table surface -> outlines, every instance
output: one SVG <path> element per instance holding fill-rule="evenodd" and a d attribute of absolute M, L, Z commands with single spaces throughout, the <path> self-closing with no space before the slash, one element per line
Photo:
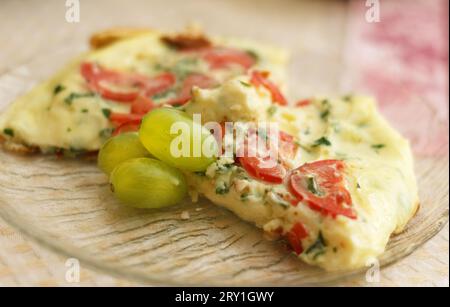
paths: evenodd
<path fill-rule="evenodd" d="M 302 37 L 303 47 L 317 52 L 321 62 L 325 63 L 318 71 L 329 82 L 323 82 L 319 90 L 324 93 L 336 91 L 336 81 L 342 63 L 334 60 L 343 48 L 337 42 L 344 41 L 348 14 L 348 1 L 336 1 L 258 0 L 258 12 L 262 19 L 252 24 L 245 19 L 250 10 L 254 9 L 255 0 L 222 0 L 214 1 L 202 0 L 184 1 L 180 0 L 150 1 L 108 1 L 104 0 L 86 1 L 81 0 L 81 22 L 72 24 L 65 21 L 66 8 L 63 1 L 52 0 L 40 1 L 23 1 L 3 0 L 0 4 L 0 75 L 5 74 L 15 67 L 32 59 L 34 54 L 48 50 L 68 42 L 84 44 L 92 31 L 113 26 L 146 26 L 165 29 L 180 29 L 190 22 L 195 21 L 207 26 L 209 32 L 226 35 L 241 35 L 267 41 L 273 41 L 290 47 L 293 42 L 287 42 L 281 34 L 286 23 L 299 24 L 300 19 L 305 26 L 298 30 Z M 112 277 L 100 272 L 93 271 L 81 265 L 81 278 L 79 283 L 70 283 L 65 279 L 68 270 L 66 258 L 57 255 L 33 242 L 23 236 L 0 219 L 0 286 L 128 286 L 137 284 L 130 281 Z M 364 276 L 341 282 L 340 286 L 449 286 L 449 226 L 447 225 L 439 234 L 410 256 L 381 271 L 379 282 L 368 282 Z M 305 82 L 302 89 L 303 93 L 310 94 L 318 90 L 316 84 Z M 219 10 L 224 16 L 233 15 L 232 23 L 229 18 L 216 18 Z M 271 27 L 263 29 L 259 26 L 265 23 L 268 18 L 271 22 Z"/>

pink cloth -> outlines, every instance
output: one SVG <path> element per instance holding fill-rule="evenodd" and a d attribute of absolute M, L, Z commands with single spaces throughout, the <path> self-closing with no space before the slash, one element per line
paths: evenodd
<path fill-rule="evenodd" d="M 346 44 L 347 68 L 344 79 L 344 89 L 371 94 L 378 98 L 382 111 L 391 123 L 410 139 L 416 154 L 423 155 L 439 155 L 448 154 L 449 97 L 448 54 L 449 50 L 448 41 L 448 0 L 380 0 L 380 23 L 368 23 L 365 18 L 368 8 L 364 0 L 352 0 L 350 4 L 348 39 Z"/>

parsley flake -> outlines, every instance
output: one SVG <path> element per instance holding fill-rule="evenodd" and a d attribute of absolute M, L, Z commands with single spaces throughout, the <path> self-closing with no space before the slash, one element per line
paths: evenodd
<path fill-rule="evenodd" d="M 96 95 L 93 93 L 76 93 L 72 92 L 71 94 L 64 99 L 64 102 L 68 105 L 72 105 L 73 101 L 76 99 L 90 97 L 92 97 Z"/>
<path fill-rule="evenodd" d="M 105 117 L 105 118 L 109 119 L 111 114 L 111 110 L 109 109 L 102 109 L 102 112 Z"/>
<path fill-rule="evenodd" d="M 4 134 L 10 136 L 10 137 L 14 137 L 14 130 L 10 128 L 5 128 L 3 131 Z"/>
<path fill-rule="evenodd" d="M 387 146 L 384 144 L 375 144 L 371 146 L 373 149 L 381 149 Z"/>
<path fill-rule="evenodd" d="M 322 145 L 326 146 L 330 146 L 332 145 L 330 141 L 325 137 L 323 137 L 319 138 L 319 139 L 315 141 L 313 147 L 317 147 Z"/>
<path fill-rule="evenodd" d="M 53 90 L 54 95 L 56 95 L 61 92 L 65 90 L 66 89 L 63 85 L 59 84 L 55 86 L 54 91 Z"/>

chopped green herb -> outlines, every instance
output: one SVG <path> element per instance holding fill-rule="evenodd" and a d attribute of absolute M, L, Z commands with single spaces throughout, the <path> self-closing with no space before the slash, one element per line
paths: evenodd
<path fill-rule="evenodd" d="M 243 81 L 240 81 L 241 84 L 246 87 L 251 87 L 251 84 L 248 83 Z"/>
<path fill-rule="evenodd" d="M 307 187 L 310 192 L 316 195 L 320 195 L 316 181 L 314 177 L 311 177 L 307 178 Z"/>
<path fill-rule="evenodd" d="M 275 194 L 276 196 L 276 203 L 285 209 L 289 208 L 291 206 L 290 203 L 289 203 L 283 199 L 281 195 Z"/>
<path fill-rule="evenodd" d="M 323 101 L 322 99 L 322 105 L 329 105 L 329 100 L 328 99 L 324 99 Z"/>
<path fill-rule="evenodd" d="M 113 128 L 106 128 L 104 129 L 99 132 L 99 136 L 104 139 L 106 139 L 110 138 L 114 130 Z"/>
<path fill-rule="evenodd" d="M 330 110 L 326 110 L 322 112 L 321 112 L 320 116 L 322 120 L 323 118 L 323 120 L 327 119 L 330 114 Z"/>
<path fill-rule="evenodd" d="M 250 195 L 249 193 L 243 193 L 240 197 L 241 201 L 248 201 L 248 199 Z"/>
<path fill-rule="evenodd" d="M 255 61 L 258 61 L 260 57 L 259 56 L 254 50 L 247 50 L 246 53 L 252 57 Z"/>
<path fill-rule="evenodd" d="M 153 67 L 153 69 L 158 71 L 167 69 L 160 63 L 156 63 Z"/>
<path fill-rule="evenodd" d="M 375 144 L 371 146 L 373 149 L 381 149 L 387 146 L 384 144 Z"/>
<path fill-rule="evenodd" d="M 358 188 L 356 189 L 361 189 L 361 187 L 359 183 L 357 183 L 356 187 Z"/>
<path fill-rule="evenodd" d="M 194 174 L 198 175 L 196 176 L 205 177 L 206 175 L 207 174 L 203 171 L 197 171 L 199 172 L 194 172 Z"/>
<path fill-rule="evenodd" d="M 196 57 L 187 57 L 182 59 L 176 64 L 179 65 L 195 65 L 199 63 L 199 59 Z"/>
<path fill-rule="evenodd" d="M 173 68 L 172 67 L 172 71 L 179 79 L 183 79 L 189 75 L 198 71 L 198 68 L 199 58 L 189 57 L 188 58 L 184 58 L 177 62 Z"/>
<path fill-rule="evenodd" d="M 64 157 L 69 158 L 76 158 L 81 156 L 87 153 L 87 151 L 82 149 L 79 149 L 71 147 L 69 150 L 62 149 Z"/>
<path fill-rule="evenodd" d="M 330 141 L 325 137 L 322 137 L 320 138 L 314 142 L 313 147 L 321 146 L 322 145 L 326 146 L 330 146 L 332 145 Z"/>
<path fill-rule="evenodd" d="M 152 99 L 153 98 L 155 100 L 163 99 L 168 97 L 169 95 L 177 93 L 175 89 L 169 89 L 169 90 L 153 95 Z"/>
<path fill-rule="evenodd" d="M 71 105 L 75 99 L 90 97 L 92 97 L 96 95 L 93 93 L 74 93 L 74 92 L 72 93 L 64 99 L 64 101 L 66 104 Z"/>
<path fill-rule="evenodd" d="M 102 109 L 102 112 L 105 117 L 105 118 L 109 119 L 111 114 L 111 110 L 109 109 Z"/>
<path fill-rule="evenodd" d="M 87 109 L 82 109 L 81 112 L 83 113 L 87 113 L 90 111 Z"/>
<path fill-rule="evenodd" d="M 275 106 L 274 105 L 270 106 L 267 110 L 267 112 L 269 116 L 273 116 L 277 111 L 278 108 Z"/>
<path fill-rule="evenodd" d="M 55 86 L 54 91 L 53 90 L 54 95 L 56 95 L 61 92 L 65 90 L 65 87 L 63 85 L 59 84 Z"/>
<path fill-rule="evenodd" d="M 216 186 L 216 194 L 223 195 L 227 194 L 229 191 L 229 187 L 224 183 L 223 183 L 218 186 Z"/>
<path fill-rule="evenodd" d="M 217 171 L 218 173 L 222 174 L 226 173 L 232 168 L 233 164 L 222 164 L 220 165 L 216 165 L 218 166 Z"/>
<path fill-rule="evenodd" d="M 176 103 L 172 104 L 172 107 L 176 109 L 180 109 L 185 105 L 180 103 L 179 103 Z M 190 101 L 192 102 L 195 100 Z"/>
<path fill-rule="evenodd" d="M 307 255 L 312 254 L 314 254 L 313 259 L 314 260 L 321 255 L 325 254 L 326 250 L 325 249 L 327 245 L 321 231 L 319 231 L 319 234 L 317 239 L 305 252 Z"/>
<path fill-rule="evenodd" d="M 353 98 L 352 95 L 344 95 L 342 99 L 346 102 L 351 102 Z"/>
<path fill-rule="evenodd" d="M 3 131 L 3 133 L 11 137 L 14 137 L 14 130 L 10 128 L 5 128 Z"/>
<path fill-rule="evenodd" d="M 71 132 L 73 130 L 70 128 L 71 127 L 67 128 L 67 132 Z"/>

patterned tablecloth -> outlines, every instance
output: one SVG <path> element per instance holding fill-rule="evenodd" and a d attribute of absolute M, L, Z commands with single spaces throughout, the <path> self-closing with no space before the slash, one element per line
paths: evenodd
<path fill-rule="evenodd" d="M 377 95 L 387 116 L 395 122 L 395 107 L 417 108 L 411 95 L 421 92 L 421 98 L 436 102 L 434 107 L 442 113 L 441 120 L 432 127 L 436 139 L 427 139 L 423 134 L 423 127 L 417 127 L 415 118 L 410 119 L 411 125 L 402 132 L 415 141 L 416 149 L 424 154 L 433 146 L 438 146 L 448 140 L 448 94 L 448 39 L 448 4 L 447 0 L 381 1 L 381 23 L 376 27 L 368 27 L 368 23 L 363 21 L 367 10 L 363 1 L 229 0 L 210 1 L 206 0 L 134 1 L 81 0 L 80 23 L 67 23 L 65 1 L 52 0 L 40 1 L 24 1 L 2 0 L 0 4 L 0 75 L 6 74 L 14 68 L 32 59 L 35 55 L 67 43 L 83 45 L 92 31 L 113 26 L 147 26 L 168 29 L 181 29 L 187 22 L 196 21 L 206 26 L 211 33 L 249 37 L 266 41 L 271 41 L 295 50 L 303 50 L 316 56 L 316 62 L 310 57 L 307 63 L 295 63 L 294 67 L 301 65 L 307 74 L 320 76 L 321 84 L 306 80 L 296 92 L 306 96 L 316 92 L 331 93 L 357 86 Z M 81 282 L 73 284 L 67 281 L 68 264 L 66 259 L 47 250 L 24 237 L 0 219 L 0 285 L 15 286 L 31 285 L 36 286 L 79 285 L 135 285 L 130 281 L 119 279 L 81 267 Z M 340 285 L 377 286 L 449 286 L 449 230 L 448 225 L 441 232 L 412 255 L 381 272 L 380 282 L 370 283 L 363 277 L 341 282 Z M 405 72 L 398 81 L 374 76 L 373 71 L 387 60 L 394 65 L 382 68 Z M 295 27 L 301 40 L 293 41 L 283 34 L 286 27 Z M 404 48 L 394 54 L 390 43 L 401 40 Z M 415 65 L 417 74 L 406 74 L 405 66 Z M 354 65 L 349 70 L 345 63 L 345 57 L 351 57 Z M 402 92 L 394 91 L 400 82 L 407 91 Z M 393 105 L 382 105 L 386 100 L 398 102 Z M 421 116 L 428 116 L 428 110 L 420 110 Z M 428 27 L 414 26 L 419 20 Z M 422 33 L 408 31 L 413 27 Z M 401 105 L 399 101 L 408 101 L 412 103 Z"/>

